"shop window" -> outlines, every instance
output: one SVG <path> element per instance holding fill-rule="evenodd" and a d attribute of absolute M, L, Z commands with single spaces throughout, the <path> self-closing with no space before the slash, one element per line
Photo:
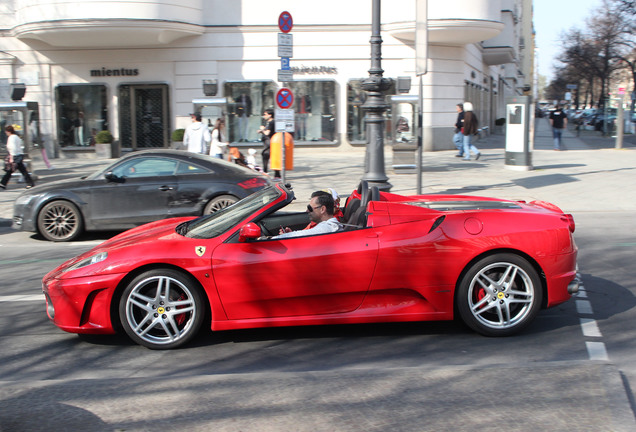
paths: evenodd
<path fill-rule="evenodd" d="M 228 132 L 227 130 L 229 142 L 260 142 L 260 135 L 258 131 L 262 123 L 262 115 L 264 110 L 268 108 L 275 109 L 274 96 L 276 86 L 273 81 L 239 81 L 233 82 L 224 82 L 224 95 L 228 101 Z"/>
<path fill-rule="evenodd" d="M 294 136 L 295 142 L 307 142 L 311 143 L 326 142 L 336 142 L 336 82 L 331 80 L 320 80 L 300 81 L 296 80 L 288 84 L 294 95 L 294 101 L 295 131 Z"/>
<path fill-rule="evenodd" d="M 57 111 L 57 133 L 59 145 L 63 147 L 76 146 L 94 146 L 97 132 L 108 129 L 107 112 L 106 86 L 102 85 L 70 84 L 58 85 L 55 92 Z"/>
<path fill-rule="evenodd" d="M 361 88 L 362 79 L 357 79 L 348 81 L 347 88 L 347 137 L 350 143 L 357 144 L 366 143 L 366 125 L 364 119 L 365 115 L 362 106 L 366 100 L 368 92 Z M 384 95 L 392 95 L 396 94 L 395 81 Z M 389 107 L 384 114 L 389 118 L 392 112 Z M 387 128 L 390 127 L 388 120 L 386 123 Z"/>

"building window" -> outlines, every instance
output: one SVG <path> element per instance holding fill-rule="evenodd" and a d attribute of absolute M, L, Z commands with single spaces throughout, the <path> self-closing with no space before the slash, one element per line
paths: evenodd
<path fill-rule="evenodd" d="M 58 142 L 61 147 L 78 146 L 94 146 L 97 132 L 108 129 L 106 89 L 104 85 L 64 84 L 56 87 L 55 96 L 56 94 Z"/>
<path fill-rule="evenodd" d="M 294 138 L 295 142 L 303 141 L 312 143 L 323 142 L 336 142 L 336 83 L 332 80 L 318 80 L 302 81 L 296 80 L 288 84 L 294 95 L 294 102 L 293 106 L 295 119 L 295 129 Z"/>
<path fill-rule="evenodd" d="M 351 144 L 361 144 L 366 143 L 366 127 L 364 119 L 365 114 L 362 108 L 362 106 L 366 100 L 368 92 L 361 88 L 362 78 L 348 81 L 347 88 L 347 138 Z M 392 95 L 396 94 L 395 81 L 384 95 Z M 386 117 L 390 117 L 391 112 L 390 108 L 385 111 Z M 387 121 L 386 123 L 387 128 L 390 127 Z"/>
<path fill-rule="evenodd" d="M 260 136 L 258 131 L 262 123 L 262 115 L 264 110 L 269 108 L 274 110 L 274 93 L 277 85 L 272 81 L 256 81 L 254 82 L 242 81 L 224 83 L 224 95 L 228 101 L 227 113 L 228 117 L 228 138 L 230 142 L 260 142 Z"/>

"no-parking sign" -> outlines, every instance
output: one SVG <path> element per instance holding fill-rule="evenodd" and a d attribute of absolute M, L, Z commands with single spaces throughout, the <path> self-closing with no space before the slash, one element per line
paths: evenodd
<path fill-rule="evenodd" d="M 281 109 L 288 109 L 293 106 L 294 96 L 292 91 L 288 88 L 282 87 L 277 93 L 276 98 L 276 102 L 277 106 Z"/>

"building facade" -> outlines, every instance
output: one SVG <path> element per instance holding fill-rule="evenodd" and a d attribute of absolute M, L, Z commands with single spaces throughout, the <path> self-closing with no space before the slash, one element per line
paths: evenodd
<path fill-rule="evenodd" d="M 25 100 L 38 102 L 40 139 L 50 157 L 93 146 L 97 132 L 109 129 L 123 150 L 171 146 L 171 131 L 189 124 L 189 113 L 198 108 L 212 125 L 218 116 L 226 116 L 230 141 L 239 146 L 257 145 L 263 109 L 275 107 L 275 94 L 283 85 L 294 90 L 295 145 L 346 148 L 365 144 L 364 112 L 361 108 L 366 96 L 360 85 L 370 66 L 371 2 L 362 0 L 310 2 L 290 1 L 159 0 L 144 2 L 121 0 L 85 0 L 77 3 L 66 0 L 6 0 L 0 6 L 0 100 L 10 100 L 10 84 L 23 83 L 26 89 Z M 532 6 L 529 0 L 450 0 L 440 2 L 428 1 L 428 71 L 423 77 L 423 145 L 426 152 L 453 148 L 451 139 L 457 102 L 472 101 L 482 126 L 493 128 L 496 119 L 504 116 L 504 99 L 522 93 L 522 86 L 532 84 Z M 382 3 L 382 65 L 385 78 L 411 77 L 409 95 L 419 95 L 419 78 L 415 76 L 415 21 L 417 0 L 395 0 Z M 387 114 L 387 143 L 414 143 L 416 104 L 395 102 Z M 293 16 L 293 52 L 289 64 L 294 81 L 285 83 L 277 81 L 282 64 L 278 54 L 279 14 L 285 10 Z M 388 93 L 398 94 L 394 86 Z"/>

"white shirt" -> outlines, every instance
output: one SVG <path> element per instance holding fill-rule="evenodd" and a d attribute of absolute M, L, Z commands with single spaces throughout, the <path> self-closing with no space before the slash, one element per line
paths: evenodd
<path fill-rule="evenodd" d="M 220 129 L 213 129 L 211 136 L 211 143 L 209 155 L 213 156 L 223 154 L 224 147 L 227 146 L 227 142 L 223 142 L 223 137 L 219 130 Z"/>
<path fill-rule="evenodd" d="M 194 122 L 186 128 L 184 136 L 184 144 L 189 152 L 204 154 L 207 152 L 207 145 L 211 140 L 211 136 L 207 126 L 205 126 L 200 122 Z"/>
<path fill-rule="evenodd" d="M 23 141 L 19 136 L 15 134 L 8 135 L 7 145 L 6 143 L 7 151 L 13 156 L 23 155 Z"/>
<path fill-rule="evenodd" d="M 312 228 L 303 230 L 294 231 L 282 234 L 272 237 L 272 239 L 281 239 L 299 237 L 308 236 L 317 234 L 330 233 L 338 231 L 342 228 L 342 224 L 334 217 L 333 217 L 325 221 L 322 221 Z"/>

